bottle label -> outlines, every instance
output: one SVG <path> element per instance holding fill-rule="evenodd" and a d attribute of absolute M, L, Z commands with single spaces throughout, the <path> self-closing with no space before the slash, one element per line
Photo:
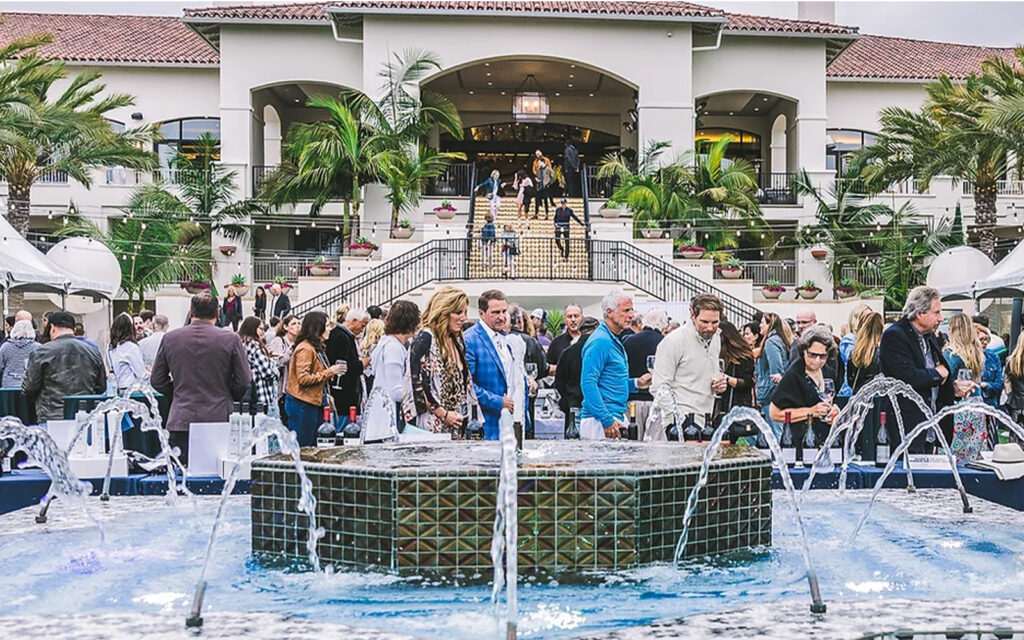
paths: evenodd
<path fill-rule="evenodd" d="M 888 462 L 890 458 L 890 454 L 889 447 L 886 445 L 878 444 L 876 451 L 876 462 L 884 464 Z"/>

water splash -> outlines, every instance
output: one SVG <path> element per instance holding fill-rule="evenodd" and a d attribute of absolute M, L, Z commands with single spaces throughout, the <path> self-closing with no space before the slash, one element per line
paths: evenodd
<path fill-rule="evenodd" d="M 655 440 L 654 433 L 665 434 L 663 416 L 671 415 L 675 424 L 680 425 L 675 409 L 677 405 L 675 395 L 668 383 L 662 383 L 652 390 L 653 401 L 645 425 L 644 441 L 650 442 Z M 679 434 L 679 439 L 682 440 L 682 434 Z M 665 440 L 659 436 L 658 440 Z"/>
<path fill-rule="evenodd" d="M 510 417 L 504 411 L 500 423 L 500 445 L 501 449 L 500 470 L 491 552 L 494 575 L 491 598 L 499 628 L 502 620 L 502 613 L 498 605 L 503 587 L 506 593 L 506 603 L 504 617 L 507 640 L 512 640 L 517 637 L 518 614 L 517 583 L 518 519 L 518 464 L 515 437 Z"/>
<path fill-rule="evenodd" d="M 313 486 L 305 471 L 296 434 L 288 429 L 277 419 L 266 417 L 251 431 L 251 438 L 240 448 L 250 451 L 256 441 L 273 436 L 277 438 L 282 454 L 291 456 L 300 484 L 299 511 L 305 513 L 308 519 L 307 551 L 309 562 L 314 572 L 321 572 L 320 560 L 317 550 L 317 541 L 326 534 L 323 528 L 317 526 L 316 513 L 316 499 L 313 493 Z M 207 585 L 206 579 L 226 501 L 233 491 L 241 469 L 259 456 L 254 453 L 250 453 L 236 463 L 228 474 L 210 533 L 204 561 L 196 584 L 190 617 L 186 620 L 186 627 L 201 627 L 203 623 L 201 615 L 203 600 Z"/>
<path fill-rule="evenodd" d="M 141 431 L 155 431 L 162 449 L 155 459 L 146 459 L 138 462 L 143 468 L 149 470 L 165 466 L 168 482 L 168 495 L 170 500 L 174 500 L 180 491 L 191 498 L 191 494 L 187 487 L 188 471 L 180 460 L 180 450 L 176 447 L 171 446 L 169 432 L 164 426 L 159 412 L 155 389 L 147 383 L 141 383 L 126 389 L 123 395 L 125 399 L 136 393 L 142 394 L 146 399 L 149 409 L 142 416 Z M 177 472 L 181 473 L 181 487 L 177 485 Z"/>
<path fill-rule="evenodd" d="M 999 421 L 1024 441 L 1024 428 L 1017 424 L 1009 415 L 987 404 L 982 399 L 974 398 L 944 408 L 936 413 L 930 418 L 918 424 L 898 446 L 875 486 L 865 510 L 848 540 L 848 545 L 852 545 L 857 535 L 865 523 L 873 505 L 885 482 L 894 469 L 898 454 L 905 453 L 913 440 L 928 429 L 935 429 L 940 442 L 947 453 L 958 487 L 962 489 L 955 459 L 951 453 L 939 426 L 944 418 L 963 412 L 976 412 Z M 965 499 L 964 512 L 969 514 L 970 508 Z"/>
<path fill-rule="evenodd" d="M 677 567 L 685 550 L 689 529 L 689 523 L 697 508 L 699 492 L 707 483 L 710 465 L 724 437 L 734 423 L 741 420 L 750 421 L 756 426 L 767 443 L 774 462 L 779 470 L 784 488 L 793 505 L 794 514 L 801 540 L 801 548 L 812 602 L 810 610 L 814 613 L 825 613 L 826 607 L 821 598 L 817 575 L 811 556 L 805 527 L 800 509 L 800 504 L 779 443 L 774 431 L 759 412 L 747 407 L 734 407 L 723 419 L 713 434 L 710 443 L 706 449 L 696 485 L 689 494 L 683 520 L 683 529 L 676 546 L 674 562 Z"/>
<path fill-rule="evenodd" d="M 16 451 L 23 451 L 38 464 L 51 480 L 50 486 L 43 500 L 46 505 L 58 496 L 78 503 L 86 517 L 98 527 L 101 543 L 106 541 L 103 527 L 87 508 L 86 499 L 92 492 L 92 484 L 79 480 L 70 467 L 66 453 L 60 449 L 46 430 L 37 426 L 26 426 L 16 417 L 8 416 L 0 418 L 0 439 L 12 439 L 14 444 L 8 453 L 12 454 Z"/>

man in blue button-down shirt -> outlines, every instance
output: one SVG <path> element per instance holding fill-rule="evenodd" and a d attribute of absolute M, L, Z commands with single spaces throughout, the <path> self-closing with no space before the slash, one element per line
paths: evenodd
<path fill-rule="evenodd" d="M 581 383 L 583 402 L 581 414 L 581 439 L 619 438 L 626 427 L 625 416 L 629 394 L 641 388 L 648 388 L 651 376 L 647 373 L 636 379 L 629 378 L 626 352 L 618 336 L 632 321 L 634 314 L 632 297 L 616 287 L 601 300 L 603 320 L 584 346 Z"/>

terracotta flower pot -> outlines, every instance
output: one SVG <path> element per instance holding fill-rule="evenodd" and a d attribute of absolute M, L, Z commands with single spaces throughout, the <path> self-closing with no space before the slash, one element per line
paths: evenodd
<path fill-rule="evenodd" d="M 848 299 L 853 297 L 856 295 L 856 291 L 851 288 L 844 288 L 840 287 L 835 289 L 836 294 L 838 299 Z"/>
<path fill-rule="evenodd" d="M 249 285 L 239 285 L 229 284 L 225 286 L 225 292 L 228 286 L 233 287 L 235 291 L 237 296 L 244 297 L 247 293 L 249 289 Z"/>
<path fill-rule="evenodd" d="M 724 267 L 720 269 L 721 276 L 725 279 L 739 279 L 743 274 L 743 268 Z"/>
<path fill-rule="evenodd" d="M 680 256 L 685 259 L 694 260 L 699 259 L 703 257 L 705 253 L 705 249 L 685 248 L 679 251 Z"/>
<path fill-rule="evenodd" d="M 450 220 L 454 218 L 456 213 L 455 209 L 435 209 L 434 212 L 437 218 L 441 220 Z"/>
<path fill-rule="evenodd" d="M 333 266 L 325 264 L 318 265 L 312 265 L 309 267 L 309 271 L 312 276 L 319 277 L 330 276 L 333 272 Z"/>
<path fill-rule="evenodd" d="M 412 237 L 414 230 L 412 227 L 393 227 L 391 231 L 392 238 L 404 240 Z"/>
<path fill-rule="evenodd" d="M 236 253 L 237 247 L 234 245 L 219 245 L 218 250 L 225 256 L 230 257 Z"/>
<path fill-rule="evenodd" d="M 374 249 L 366 247 L 368 248 L 355 248 L 350 250 L 350 255 L 354 257 L 367 257 L 371 255 Z"/>
<path fill-rule="evenodd" d="M 812 289 L 798 288 L 797 292 L 800 298 L 808 300 L 814 299 L 820 294 L 821 290 L 819 289 Z"/>
<path fill-rule="evenodd" d="M 196 295 L 202 292 L 209 291 L 209 285 L 205 283 L 199 282 L 186 282 L 181 284 L 182 288 L 186 290 L 189 294 Z"/>
<path fill-rule="evenodd" d="M 765 299 L 770 300 L 778 300 L 784 291 L 783 289 L 776 289 L 774 290 L 766 288 L 762 288 L 762 295 Z"/>
<path fill-rule="evenodd" d="M 811 252 L 812 257 L 818 260 L 823 260 L 827 257 L 828 253 L 826 249 L 812 249 Z"/>

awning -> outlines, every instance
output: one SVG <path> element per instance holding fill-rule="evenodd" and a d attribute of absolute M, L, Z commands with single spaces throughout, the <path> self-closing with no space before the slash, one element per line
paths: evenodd
<path fill-rule="evenodd" d="M 89 295 L 95 297 L 112 298 L 115 292 L 109 291 L 109 285 L 80 278 L 62 269 L 17 232 L 4 217 L 0 216 L 0 289 L 9 290 L 14 289 L 30 292 L 58 293 Z"/>
<path fill-rule="evenodd" d="M 1005 258 L 996 265 L 988 276 L 963 285 L 947 288 L 940 290 L 943 300 L 960 300 L 1006 298 L 1024 297 L 1024 242 L 1020 242 Z"/>

